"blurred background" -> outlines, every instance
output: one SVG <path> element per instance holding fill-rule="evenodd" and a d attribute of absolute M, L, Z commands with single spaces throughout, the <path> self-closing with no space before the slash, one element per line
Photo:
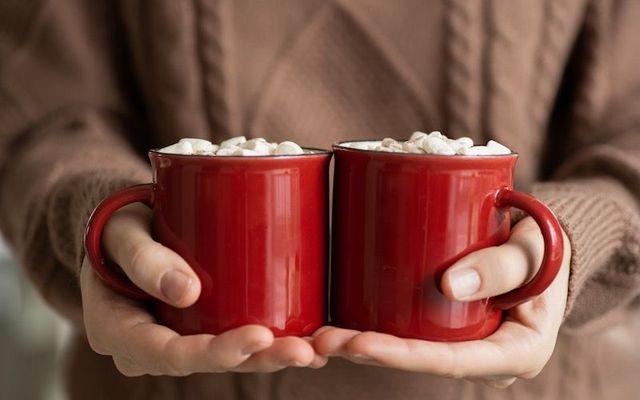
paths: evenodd
<path fill-rule="evenodd" d="M 0 236 L 0 400 L 63 400 L 60 376 L 61 370 L 58 366 L 64 346 L 69 335 L 69 328 L 39 297 L 24 276 L 22 271 L 11 255 L 10 251 Z"/>

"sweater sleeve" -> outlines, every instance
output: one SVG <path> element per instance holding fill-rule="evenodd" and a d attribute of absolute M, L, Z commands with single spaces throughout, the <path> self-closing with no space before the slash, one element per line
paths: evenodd
<path fill-rule="evenodd" d="M 639 34 L 640 2 L 594 2 L 596 6 L 589 10 L 594 15 L 588 19 L 587 36 L 597 34 L 588 38 L 587 49 L 588 56 L 581 60 L 584 73 L 574 115 L 584 123 L 577 123 L 564 147 L 563 161 L 555 171 L 553 181 L 535 184 L 531 192 L 548 205 L 555 212 L 570 240 L 572 247 L 569 292 L 564 328 L 569 331 L 587 326 L 629 306 L 640 293 L 640 123 L 640 54 L 637 50 Z"/>
<path fill-rule="evenodd" d="M 43 297 L 56 309 L 76 323 L 81 319 L 81 306 L 77 276 L 83 257 L 83 232 L 89 213 L 100 200 L 117 188 L 150 180 L 148 169 L 130 143 L 138 140 L 130 132 L 141 132 L 136 126 L 136 116 L 125 92 L 127 75 L 116 62 L 120 50 L 115 20 L 115 7 L 112 1 L 91 2 L 75 0 L 61 2 L 9 0 L 0 3 L 0 228 L 11 246 L 16 257 Z"/>

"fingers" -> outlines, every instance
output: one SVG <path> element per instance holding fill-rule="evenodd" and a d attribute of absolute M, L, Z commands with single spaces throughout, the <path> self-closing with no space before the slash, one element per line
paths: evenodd
<path fill-rule="evenodd" d="M 314 347 L 317 353 L 324 356 L 343 355 L 347 353 L 346 347 L 347 343 L 356 336 L 361 333 L 360 331 L 333 327 L 323 327 L 314 334 Z"/>
<path fill-rule="evenodd" d="M 453 300 L 464 301 L 471 301 L 490 297 L 505 293 L 521 286 L 531 278 L 539 268 L 544 252 L 544 244 L 542 236 L 535 222 L 530 218 L 526 218 L 515 226 L 508 241 L 500 246 L 482 249 L 465 256 L 448 269 L 443 276 L 441 283 L 442 290 L 446 296 Z"/>
<path fill-rule="evenodd" d="M 415 372 L 419 372 L 454 378 L 480 379 L 495 387 L 505 386 L 513 382 L 506 382 L 515 377 L 530 379 L 536 376 L 551 357 L 562 318 L 562 313 L 566 299 L 566 282 L 569 266 L 565 266 L 554 282 L 547 291 L 534 299 L 511 310 L 498 330 L 486 339 L 462 342 L 432 342 L 413 339 L 405 339 L 381 333 L 367 332 L 355 335 L 346 343 L 334 338 L 332 342 L 341 342 L 338 354 L 346 357 L 356 363 L 377 365 Z M 326 331 L 316 338 L 317 348 L 324 349 L 327 339 L 322 336 L 331 335 L 338 337 L 346 333 Z"/>
<path fill-rule="evenodd" d="M 461 378 L 495 376 L 521 376 L 532 373 L 543 366 L 545 361 L 539 362 L 533 359 L 533 353 L 543 344 L 538 338 L 530 337 L 530 332 L 514 323 L 505 322 L 511 327 L 501 328 L 501 337 L 495 337 L 484 340 L 451 343 L 422 341 L 413 339 L 403 339 L 390 335 L 372 332 L 366 332 L 356 336 L 346 346 L 346 353 L 352 361 L 359 363 L 376 364 L 403 370 L 432 374 L 452 378 Z M 509 339 L 513 344 L 508 344 Z"/>
<path fill-rule="evenodd" d="M 195 303 L 200 293 L 200 282 L 197 276 L 182 257 L 170 249 L 154 241 L 150 234 L 150 222 L 149 209 L 141 204 L 133 204 L 120 210 L 112 216 L 105 228 L 103 239 L 106 252 L 123 270 L 133 283 L 153 296 L 177 307 L 185 307 Z"/>
<path fill-rule="evenodd" d="M 315 351 L 314 346 L 314 338 L 312 337 L 304 337 L 303 339 L 311 346 L 313 353 L 314 351 L 314 356 L 312 362 L 308 365 L 310 368 L 317 369 L 324 367 L 327 363 L 328 361 L 328 357 L 319 354 Z"/>
<path fill-rule="evenodd" d="M 251 356 L 248 360 L 232 371 L 241 372 L 259 371 L 262 372 L 273 372 L 288 367 L 306 367 L 311 366 L 315 359 L 315 354 L 312 346 L 306 340 L 296 337 L 285 337 L 275 339 L 272 345 L 268 348 Z"/>
<path fill-rule="evenodd" d="M 273 336 L 270 330 L 261 326 L 247 326 L 229 331 L 217 336 L 205 335 L 181 336 L 166 327 L 155 324 L 152 317 L 135 303 L 116 294 L 102 284 L 90 267 L 85 265 L 81 272 L 81 280 L 86 333 L 92 348 L 98 353 L 113 356 L 115 364 L 121 372 L 129 376 L 137 376 L 143 374 L 182 376 L 197 372 L 213 372 L 230 370 L 236 368 L 249 359 L 252 355 L 268 348 L 273 344 Z M 295 349 L 288 349 L 284 358 L 311 362 L 313 358 L 305 354 L 300 358 Z M 308 343 L 300 339 L 305 346 L 310 347 Z"/>
<path fill-rule="evenodd" d="M 145 370 L 154 375 L 163 375 L 182 376 L 200 372 L 221 372 L 234 369 L 247 360 L 252 354 L 270 347 L 273 342 L 273 337 L 268 329 L 258 326 L 247 326 L 228 331 L 218 336 L 208 335 L 201 335 L 181 336 L 167 328 L 159 325 L 148 323 L 144 323 L 125 330 L 120 341 L 113 344 L 116 352 L 126 354 Z"/>

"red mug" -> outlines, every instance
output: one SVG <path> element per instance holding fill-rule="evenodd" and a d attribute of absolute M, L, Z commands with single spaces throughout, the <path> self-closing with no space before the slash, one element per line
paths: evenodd
<path fill-rule="evenodd" d="M 341 142 L 333 145 L 335 161 L 333 215 L 332 227 L 331 318 L 333 324 L 351 329 L 379 331 L 402 337 L 439 341 L 458 341 L 484 338 L 494 332 L 501 322 L 502 312 L 543 292 L 554 279 L 560 267 L 563 255 L 563 239 L 560 225 L 551 211 L 536 199 L 512 188 L 516 154 L 493 156 L 449 156 L 378 152 L 342 147 Z M 438 286 L 445 270 L 463 256 L 478 249 L 502 244 L 508 239 L 510 230 L 510 210 L 512 206 L 525 211 L 536 221 L 542 232 L 545 248 L 542 264 L 537 275 L 522 287 L 497 297 L 471 302 L 452 301 L 445 297 Z"/>
<path fill-rule="evenodd" d="M 247 324 L 259 324 L 270 328 L 276 336 L 307 336 L 326 322 L 326 284 L 328 249 L 328 171 L 331 155 L 329 151 L 315 150 L 301 155 L 281 156 L 201 156 L 166 154 L 151 150 L 149 156 L 153 171 L 153 183 L 132 186 L 114 193 L 99 204 L 90 217 L 85 237 L 87 255 L 96 273 L 108 286 L 133 299 L 150 301 L 157 320 L 181 334 L 211 333 L 215 334 Z M 201 295 L 194 305 L 184 309 L 175 308 L 150 296 L 137 287 L 103 257 L 101 239 L 104 226 L 111 214 L 121 207 L 132 202 L 143 202 L 152 209 L 153 235 L 156 240 L 180 254 L 190 265 L 201 280 Z"/>

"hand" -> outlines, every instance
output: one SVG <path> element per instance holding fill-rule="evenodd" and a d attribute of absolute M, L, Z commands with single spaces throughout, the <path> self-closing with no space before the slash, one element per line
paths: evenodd
<path fill-rule="evenodd" d="M 356 363 L 381 366 L 454 378 L 463 378 L 486 383 L 494 387 L 503 388 L 509 386 L 518 378 L 533 378 L 540 372 L 552 354 L 565 309 L 568 286 L 570 243 L 564 234 L 564 257 L 560 271 L 554 281 L 543 294 L 506 312 L 506 318 L 497 331 L 486 339 L 463 342 L 434 342 L 412 339 L 405 339 L 382 333 L 357 331 L 328 327 L 318 331 L 315 335 L 314 345 L 318 353 L 327 356 L 342 356 Z M 517 288 L 534 275 L 542 259 L 544 246 L 542 236 L 535 222 L 527 217 L 515 226 L 509 240 L 503 245 L 479 250 L 464 257 L 446 271 L 441 283 L 444 292 L 451 300 L 470 301 L 495 296 Z"/>
<path fill-rule="evenodd" d="M 126 376 L 159 375 L 185 376 L 193 373 L 233 371 L 242 372 L 271 372 L 290 366 L 319 368 L 326 363 L 326 358 L 316 355 L 309 338 L 286 337 L 274 339 L 272 332 L 265 327 L 254 325 L 237 328 L 216 336 L 206 334 L 183 336 L 164 326 L 158 324 L 142 305 L 111 290 L 98 278 L 85 258 L 81 272 L 81 286 L 86 333 L 92 349 L 100 354 L 111 356 L 118 370 Z M 200 282 L 186 262 L 176 253 L 152 240 L 150 233 L 150 214 L 148 209 L 139 203 L 122 209 L 113 215 L 105 228 L 103 242 L 107 255 L 120 265 L 129 278 L 138 286 L 158 299 L 178 307 L 187 307 L 196 301 L 200 293 Z"/>

